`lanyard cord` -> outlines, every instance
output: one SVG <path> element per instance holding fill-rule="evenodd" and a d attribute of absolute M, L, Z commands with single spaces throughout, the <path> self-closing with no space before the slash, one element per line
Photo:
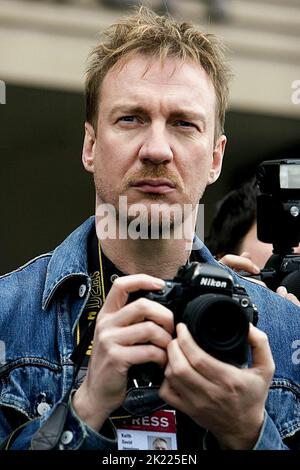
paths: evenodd
<path fill-rule="evenodd" d="M 79 338 L 79 341 L 73 352 L 71 356 L 71 360 L 76 364 L 72 385 L 73 386 L 81 366 L 84 360 L 86 352 L 93 338 L 95 326 L 96 319 L 91 321 L 84 335 L 80 339 L 80 332 L 79 321 L 77 327 L 77 338 Z M 106 299 L 104 281 L 104 274 L 102 256 L 100 242 L 98 242 L 98 249 L 99 269 L 101 290 L 100 293 L 101 300 L 103 305 Z"/>
<path fill-rule="evenodd" d="M 105 289 L 104 282 L 104 274 L 102 258 L 102 255 L 100 243 L 98 240 L 98 250 L 99 264 L 99 268 L 101 284 L 101 292 L 103 305 L 106 299 Z"/>

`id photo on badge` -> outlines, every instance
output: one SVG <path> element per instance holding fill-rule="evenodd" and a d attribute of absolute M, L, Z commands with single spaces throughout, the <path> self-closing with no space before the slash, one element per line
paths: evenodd
<path fill-rule="evenodd" d="M 172 450 L 171 439 L 166 437 L 154 436 L 148 436 L 148 449 L 155 450 Z"/>

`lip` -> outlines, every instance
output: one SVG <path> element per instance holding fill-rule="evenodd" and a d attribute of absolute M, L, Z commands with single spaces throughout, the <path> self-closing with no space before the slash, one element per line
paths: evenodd
<path fill-rule="evenodd" d="M 165 178 L 159 178 L 151 179 L 153 178 L 148 178 L 146 179 L 138 180 L 131 185 L 133 188 L 145 193 L 165 194 L 175 189 L 175 184 L 169 180 Z"/>

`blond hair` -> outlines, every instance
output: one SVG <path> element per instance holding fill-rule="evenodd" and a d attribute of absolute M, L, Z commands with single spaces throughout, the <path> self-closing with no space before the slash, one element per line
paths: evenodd
<path fill-rule="evenodd" d="M 89 62 L 86 75 L 85 89 L 86 93 L 86 118 L 96 131 L 97 125 L 100 87 L 108 71 L 121 59 L 135 53 L 141 54 L 151 57 L 157 57 L 162 61 L 167 57 L 172 57 L 184 60 L 191 59 L 201 65 L 208 75 L 213 83 L 216 95 L 216 137 L 223 132 L 228 96 L 228 85 L 230 73 L 224 54 L 224 46 L 215 35 L 203 33 L 190 23 L 184 22 L 177 22 L 174 18 L 167 16 L 159 16 L 149 9 L 141 6 L 135 14 L 124 18 L 113 24 L 104 32 L 105 38 L 98 46 L 93 49 L 89 57 Z"/>

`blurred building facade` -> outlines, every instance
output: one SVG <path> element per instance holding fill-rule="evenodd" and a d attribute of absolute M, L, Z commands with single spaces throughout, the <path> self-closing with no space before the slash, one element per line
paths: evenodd
<path fill-rule="evenodd" d="M 97 40 L 97 34 L 127 10 L 129 4 L 138 3 L 133 0 L 0 0 L 0 78 L 6 85 L 6 105 L 0 105 L 0 149 L 2 160 L 0 192 L 2 206 L 0 240 L 0 274 L 42 251 L 50 249 L 93 210 L 92 182 L 82 170 L 80 160 L 84 115 L 83 81 L 87 55 Z M 208 224 L 214 202 L 233 186 L 235 181 L 263 159 L 275 156 L 278 152 L 294 145 L 299 158 L 300 104 L 296 95 L 298 81 L 300 85 L 300 0 L 146 0 L 141 2 L 159 11 L 167 10 L 177 18 L 196 22 L 206 31 L 212 32 L 224 38 L 235 76 L 231 84 L 230 107 L 225 130 L 229 138 L 222 178 L 205 196 L 205 217 Z M 18 233 L 22 229 L 23 245 L 17 243 Z"/>

